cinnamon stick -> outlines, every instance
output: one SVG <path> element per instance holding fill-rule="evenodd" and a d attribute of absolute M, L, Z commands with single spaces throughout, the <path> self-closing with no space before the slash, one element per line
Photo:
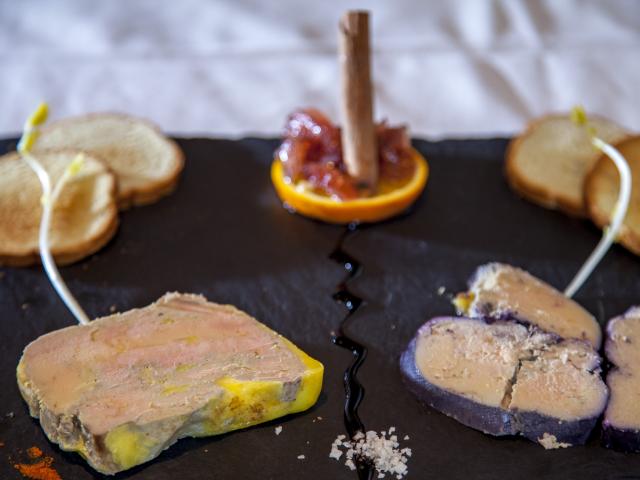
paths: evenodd
<path fill-rule="evenodd" d="M 373 118 L 372 89 L 370 67 L 369 13 L 365 11 L 347 11 L 341 19 L 339 29 L 339 60 L 341 72 L 341 110 L 343 119 L 342 138 L 343 156 L 348 174 L 357 181 L 358 185 L 372 192 L 376 186 L 378 178 L 377 146 Z"/>

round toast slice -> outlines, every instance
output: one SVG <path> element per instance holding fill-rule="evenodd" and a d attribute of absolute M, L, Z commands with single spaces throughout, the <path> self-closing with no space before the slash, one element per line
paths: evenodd
<path fill-rule="evenodd" d="M 52 149 L 76 149 L 88 152 L 103 161 L 116 176 L 118 184 L 118 204 L 121 209 L 134 205 L 145 205 L 156 201 L 174 190 L 184 163 L 184 156 L 177 144 L 162 134 L 156 126 L 144 120 L 127 115 L 112 113 L 97 113 L 55 121 L 43 128 L 36 144 L 35 151 L 42 151 Z"/>
<path fill-rule="evenodd" d="M 51 253 L 58 264 L 68 264 L 81 259 L 99 250 L 114 236 L 118 225 L 115 176 L 95 157 L 86 154 L 84 163 L 78 173 L 67 180 L 54 206 L 50 230 Z M 26 163 L 16 152 L 0 156 L 0 265 L 25 266 L 39 262 L 39 250 L 38 235 L 42 211 L 42 188 L 36 175 Z M 37 154 L 37 158 L 51 176 L 52 186 L 56 184 L 78 151 L 51 151 Z"/>
<path fill-rule="evenodd" d="M 613 209 L 618 197 L 620 182 L 618 171 L 614 163 L 603 154 L 588 175 L 584 187 L 585 201 L 589 215 L 595 224 L 602 228 L 610 224 Z M 632 176 L 632 185 L 630 202 L 626 216 L 617 238 L 620 243 L 634 253 L 640 256 L 640 136 L 633 136 L 621 142 L 615 146 L 625 158 L 630 168 Z"/>
<path fill-rule="evenodd" d="M 525 131 L 511 141 L 507 150 L 505 169 L 507 181 L 516 192 L 525 198 L 546 208 L 557 209 L 574 216 L 583 217 L 587 216 L 583 198 L 583 186 L 585 178 L 598 157 L 598 152 L 592 147 L 586 127 L 574 124 L 568 113 L 545 116 L 531 123 Z M 627 131 L 609 120 L 595 116 L 589 116 L 590 123 L 596 130 L 598 136 L 607 142 L 612 143 L 618 142 L 628 135 Z"/>

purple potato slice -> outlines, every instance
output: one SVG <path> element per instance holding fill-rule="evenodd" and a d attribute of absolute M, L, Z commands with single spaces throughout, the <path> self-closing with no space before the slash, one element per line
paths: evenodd
<path fill-rule="evenodd" d="M 576 340 L 564 340 L 556 335 L 514 322 L 500 320 L 488 323 L 484 320 L 459 317 L 439 317 L 431 320 L 421 327 L 400 359 L 401 370 L 408 389 L 426 404 L 470 427 L 492 435 L 521 435 L 548 448 L 556 448 L 585 443 L 605 407 L 608 391 L 600 376 L 600 358 L 587 342 Z"/>
<path fill-rule="evenodd" d="M 459 312 L 469 317 L 496 320 L 515 320 L 534 325 L 546 331 L 555 333 L 564 338 L 575 338 L 589 341 L 596 350 L 600 347 L 602 334 L 600 326 L 594 317 L 580 305 L 551 286 L 521 269 L 501 263 L 489 263 L 479 267 L 470 279 L 468 292 L 458 295 L 455 302 Z"/>
<path fill-rule="evenodd" d="M 607 325 L 607 338 L 605 344 L 605 350 L 608 360 L 612 363 L 612 367 L 607 376 L 607 384 L 611 393 L 604 417 L 603 424 L 603 440 L 606 447 L 628 452 L 640 452 L 640 405 L 638 401 L 640 394 L 640 307 L 633 307 L 623 315 L 610 320 Z"/>

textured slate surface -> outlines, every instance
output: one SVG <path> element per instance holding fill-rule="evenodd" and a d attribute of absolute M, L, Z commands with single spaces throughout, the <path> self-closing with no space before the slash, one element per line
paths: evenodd
<path fill-rule="evenodd" d="M 256 139 L 235 140 L 181 139 L 188 163 L 177 192 L 157 204 L 124 212 L 119 232 L 106 248 L 93 257 L 61 271 L 91 316 L 107 315 L 112 304 L 120 311 L 149 303 L 168 290 L 202 293 L 213 301 L 233 303 L 273 327 L 326 365 L 325 385 L 318 405 L 310 412 L 215 438 L 181 440 L 157 460 L 115 477 L 143 479 L 258 478 L 356 478 L 353 472 L 327 456 L 334 437 L 344 431 L 342 374 L 352 355 L 330 343 L 330 334 L 345 316 L 345 309 L 330 297 L 345 275 L 339 265 L 328 258 L 345 229 L 304 219 L 282 209 L 269 184 L 268 169 L 275 141 Z M 342 247 L 362 263 L 361 272 L 348 286 L 366 301 L 350 320 L 348 332 L 369 347 L 369 355 L 359 374 L 367 392 L 359 413 L 367 428 L 381 430 L 394 425 L 413 449 L 409 478 L 482 479 L 505 478 L 640 478 L 640 456 L 621 454 L 599 447 L 597 433 L 588 446 L 549 452 L 521 438 L 489 438 L 419 404 L 404 388 L 398 374 L 397 358 L 418 327 L 431 316 L 453 312 L 447 298 L 436 293 L 441 285 L 451 293 L 464 288 L 467 278 L 479 263 L 494 260 L 514 262 L 560 288 L 566 284 L 600 236 L 593 226 L 531 205 L 515 197 L 506 187 L 500 171 L 506 140 L 415 142 L 429 160 L 433 171 L 425 194 L 408 215 L 382 224 L 364 227 L 347 237 Z M 35 444 L 54 457 L 54 465 L 64 479 L 93 478 L 95 474 L 77 455 L 62 452 L 48 442 L 21 399 L 15 381 L 15 368 L 23 347 L 37 336 L 73 322 L 38 267 L 25 269 L 0 269 L 0 433 L 0 478 L 21 478 L 9 459 L 26 459 L 25 449 Z M 640 300 L 640 261 L 617 246 L 577 298 L 602 321 Z M 283 433 L 275 437 L 274 426 L 283 425 Z M 9 141 L 0 143 L 0 152 L 10 147 Z"/>

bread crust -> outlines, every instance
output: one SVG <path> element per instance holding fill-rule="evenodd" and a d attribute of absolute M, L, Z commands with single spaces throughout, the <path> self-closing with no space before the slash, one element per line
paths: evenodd
<path fill-rule="evenodd" d="M 72 249 L 68 249 L 64 251 L 52 251 L 52 255 L 57 265 L 62 266 L 70 265 L 87 257 L 95 253 L 104 247 L 113 237 L 118 230 L 119 222 L 117 214 L 117 208 L 116 212 L 108 226 L 101 235 L 80 244 Z M 21 267 L 26 267 L 41 263 L 39 248 L 24 255 L 17 255 L 7 254 L 0 252 L 0 266 Z"/>
<path fill-rule="evenodd" d="M 589 216 L 598 227 L 603 228 L 609 225 L 611 212 L 604 209 L 600 201 L 604 186 L 599 183 L 603 175 L 607 175 L 607 170 L 614 170 L 617 175 L 617 170 L 610 159 L 602 153 L 586 177 L 584 185 L 584 199 Z M 640 255 L 640 225 L 630 225 L 627 217 L 617 237 L 618 242 L 636 255 Z M 629 158 L 623 151 L 630 147 L 634 144 L 638 144 L 635 148 L 640 152 L 640 136 L 630 136 L 614 145 L 625 156 L 632 172 L 632 179 L 640 179 L 640 157 Z M 632 180 L 632 189 L 629 212 L 640 207 L 634 200 L 635 193 L 640 186 L 640 182 Z"/>
<path fill-rule="evenodd" d="M 100 174 L 107 176 L 110 182 L 108 197 L 108 205 L 102 215 L 107 215 L 107 221 L 103 223 L 103 228 L 92 235 L 73 244 L 62 247 L 51 246 L 51 252 L 56 264 L 64 266 L 71 264 L 97 252 L 109 242 L 118 230 L 119 223 L 118 210 L 116 201 L 117 187 L 115 175 L 99 160 L 93 155 L 83 152 L 89 158 L 103 166 L 106 170 Z M 23 267 L 41 263 L 39 245 L 22 252 L 7 251 L 4 245 L 0 244 L 0 266 Z M 79 151 L 68 149 L 50 150 L 48 153 L 56 153 L 67 154 L 71 157 L 81 152 Z M 15 152 L 4 156 L 18 156 Z"/>
<path fill-rule="evenodd" d="M 513 138 L 508 145 L 505 157 L 505 177 L 511 188 L 522 197 L 532 202 L 549 209 L 561 211 L 571 216 L 582 218 L 588 217 L 588 213 L 584 202 L 577 202 L 562 191 L 553 189 L 550 185 L 544 186 L 534 182 L 519 170 L 516 163 L 517 153 L 522 144 L 540 124 L 552 119 L 567 118 L 568 114 L 556 113 L 551 113 L 538 118 L 528 123 L 523 133 Z M 601 116 L 591 116 L 600 120 L 615 123 Z"/>
<path fill-rule="evenodd" d="M 118 209 L 123 210 L 135 206 L 147 205 L 155 202 L 174 191 L 176 187 L 185 162 L 184 154 L 176 142 L 165 135 L 157 125 L 148 120 L 117 112 L 101 112 L 99 113 L 91 113 L 79 116 L 61 119 L 51 123 L 42 129 L 42 136 L 55 129 L 64 128 L 71 128 L 88 120 L 97 120 L 107 118 L 116 118 L 126 122 L 142 124 L 149 128 L 166 146 L 171 151 L 172 163 L 172 168 L 167 174 L 160 178 L 150 179 L 145 183 L 129 188 L 123 188 L 119 186 L 117 195 Z M 88 149 L 89 153 L 101 160 L 109 167 L 109 159 L 102 158 L 98 152 L 94 152 Z"/>

